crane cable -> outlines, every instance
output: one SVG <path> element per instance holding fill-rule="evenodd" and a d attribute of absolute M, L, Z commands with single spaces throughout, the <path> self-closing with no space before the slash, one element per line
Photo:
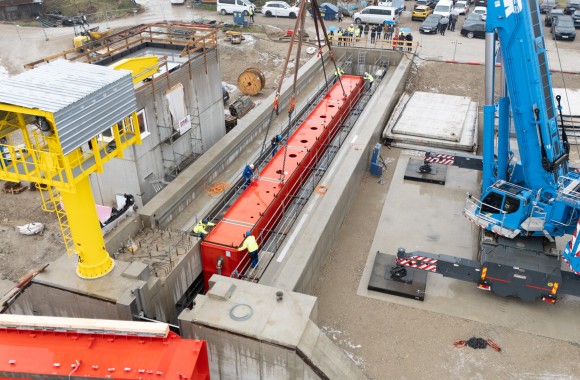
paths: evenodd
<path fill-rule="evenodd" d="M 571 116 L 572 116 L 570 105 L 570 102 L 567 89 L 566 82 L 564 78 L 564 75 L 563 68 L 559 51 L 559 49 L 557 41 L 555 41 L 556 52 L 557 54 L 559 64 L 561 69 L 560 72 L 562 78 L 562 82 L 564 87 L 565 97 L 569 108 L 570 120 L 569 120 L 572 126 L 572 129 L 574 129 L 574 122 Z M 576 147 L 576 154 L 580 154 L 578 143 L 578 138 L 576 134 L 574 134 L 574 144 Z M 563 117 L 562 119 L 562 132 L 565 133 L 565 127 L 563 123 Z M 560 114 L 561 116 L 561 112 L 560 110 Z"/>
<path fill-rule="evenodd" d="M 319 19 L 324 36 L 324 40 L 328 49 L 329 53 L 329 57 L 334 67 L 337 78 L 340 85 L 343 93 L 343 97 L 346 98 L 346 93 L 342 82 L 340 73 L 338 72 L 338 68 L 331 45 L 326 29 L 323 18 L 321 17 L 319 8 L 317 2 L 317 0 L 313 0 L 313 14 L 315 13 L 319 16 L 315 18 L 315 26 L 318 37 L 318 27 L 316 24 L 316 20 Z M 319 51 L 322 58 L 322 47 L 320 46 Z M 323 71 L 324 69 L 324 60 L 323 63 Z M 325 81 L 326 79 L 326 73 L 325 75 Z M 320 40 L 318 44 L 320 45 Z"/>
<path fill-rule="evenodd" d="M 260 154 L 261 157 L 266 148 L 266 143 L 273 117 L 273 113 L 279 114 L 279 101 L 281 90 L 288 66 L 289 61 L 292 51 L 299 24 L 299 20 L 302 18 L 303 10 L 305 6 L 304 1 L 300 6 L 297 19 L 294 28 L 287 54 L 286 58 L 283 65 L 282 74 L 276 91 L 272 109 L 267 125 L 266 134 L 265 132 L 262 147 Z"/>

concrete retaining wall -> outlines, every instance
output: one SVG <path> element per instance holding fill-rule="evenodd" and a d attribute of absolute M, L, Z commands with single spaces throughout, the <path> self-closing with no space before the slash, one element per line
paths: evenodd
<path fill-rule="evenodd" d="M 325 195 L 312 198 L 306 206 L 305 210 L 312 209 L 311 214 L 315 214 L 316 218 L 307 218 L 301 227 L 300 239 L 284 244 L 292 244 L 287 254 L 287 263 L 276 273 L 267 273 L 263 278 L 261 283 L 298 292 L 311 293 L 314 284 L 322 268 L 364 173 L 368 170 L 372 149 L 380 140 L 380 135 L 402 92 L 411 67 L 411 60 L 405 56 L 398 54 L 402 58 L 397 66 L 389 68 L 387 75 L 376 89 L 375 93 L 360 117 L 321 183 L 329 188 Z"/>

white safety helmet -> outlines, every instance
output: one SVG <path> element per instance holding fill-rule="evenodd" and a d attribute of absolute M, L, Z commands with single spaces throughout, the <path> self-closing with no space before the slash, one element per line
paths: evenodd
<path fill-rule="evenodd" d="M 252 164 L 249 165 L 250 169 L 254 169 L 254 165 Z"/>

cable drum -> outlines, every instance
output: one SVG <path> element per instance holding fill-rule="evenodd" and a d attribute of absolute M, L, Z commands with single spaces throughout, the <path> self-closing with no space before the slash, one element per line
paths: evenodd
<path fill-rule="evenodd" d="M 246 95 L 255 96 L 264 88 L 266 83 L 266 79 L 264 73 L 260 69 L 256 68 L 248 68 L 243 72 L 242 72 L 238 78 L 237 85 L 241 92 Z"/>

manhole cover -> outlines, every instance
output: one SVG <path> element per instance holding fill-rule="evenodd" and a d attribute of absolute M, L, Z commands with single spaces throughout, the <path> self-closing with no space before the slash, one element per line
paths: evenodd
<path fill-rule="evenodd" d="M 238 321 L 243 321 L 247 320 L 251 318 L 253 314 L 253 310 L 252 307 L 246 304 L 239 304 L 231 308 L 230 312 L 230 316 L 233 320 Z"/>

